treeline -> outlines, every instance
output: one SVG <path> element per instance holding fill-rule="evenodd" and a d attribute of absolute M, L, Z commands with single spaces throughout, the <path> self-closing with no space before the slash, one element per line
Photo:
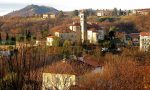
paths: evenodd
<path fill-rule="evenodd" d="M 9 36 L 12 37 L 20 38 L 20 40 L 23 36 L 24 37 L 29 33 L 34 37 L 38 38 L 36 39 L 41 39 L 46 37 L 49 34 L 49 30 L 55 26 L 59 25 L 63 23 L 65 22 L 63 21 L 67 21 L 69 20 L 64 20 L 64 18 L 48 19 L 44 20 L 46 19 L 38 18 L 31 18 L 33 17 L 29 18 L 22 17 L 6 18 L 2 18 L 1 16 L 0 23 L 0 31 L 2 34 L 2 39 L 6 39 L 6 34 L 7 32 Z"/>

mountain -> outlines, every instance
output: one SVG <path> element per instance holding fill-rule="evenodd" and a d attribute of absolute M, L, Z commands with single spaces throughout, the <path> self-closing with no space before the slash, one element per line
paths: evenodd
<path fill-rule="evenodd" d="M 52 7 L 43 6 L 33 5 L 29 5 L 27 6 L 22 9 L 15 11 L 12 12 L 7 14 L 6 16 L 13 16 L 11 17 L 16 16 L 31 16 L 35 14 L 39 14 L 37 15 L 41 14 L 48 13 L 58 13 L 58 10 Z"/>

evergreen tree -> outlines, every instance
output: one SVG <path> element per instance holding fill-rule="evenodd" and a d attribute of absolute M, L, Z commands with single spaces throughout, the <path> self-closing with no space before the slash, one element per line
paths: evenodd
<path fill-rule="evenodd" d="M 74 10 L 72 14 L 72 16 L 78 16 L 79 12 L 78 10 Z"/>
<path fill-rule="evenodd" d="M 2 37 L 0 32 L 0 41 L 2 41 Z"/>
<path fill-rule="evenodd" d="M 64 12 L 63 11 L 59 11 L 58 15 L 56 16 L 59 18 L 63 17 L 64 16 Z"/>
<path fill-rule="evenodd" d="M 58 37 L 54 37 L 54 39 L 52 43 L 53 46 L 59 46 L 60 44 L 60 38 Z"/>
<path fill-rule="evenodd" d="M 70 41 L 66 40 L 65 40 L 63 44 L 63 56 L 64 58 L 68 58 L 71 53 L 71 45 Z"/>
<path fill-rule="evenodd" d="M 120 8 L 119 12 L 119 16 L 123 15 L 123 12 Z"/>
<path fill-rule="evenodd" d="M 113 11 L 113 16 L 118 16 L 118 12 L 117 8 L 114 8 Z"/>
<path fill-rule="evenodd" d="M 112 39 L 115 37 L 115 31 L 118 29 L 114 26 L 112 26 L 111 28 L 110 26 L 109 33 L 109 38 Z"/>
<path fill-rule="evenodd" d="M 10 34 L 6 33 L 6 41 L 10 40 L 9 39 L 9 35 Z"/>
<path fill-rule="evenodd" d="M 29 30 L 26 35 L 26 37 L 27 41 L 31 41 L 31 32 Z"/>

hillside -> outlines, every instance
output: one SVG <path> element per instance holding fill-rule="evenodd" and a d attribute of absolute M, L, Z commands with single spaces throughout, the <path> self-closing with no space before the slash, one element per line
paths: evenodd
<path fill-rule="evenodd" d="M 37 15 L 41 14 L 48 13 L 58 13 L 58 10 L 52 7 L 43 6 L 33 5 L 29 5 L 27 6 L 22 9 L 15 11 L 12 12 L 6 15 L 7 16 L 12 16 L 10 17 L 17 16 L 31 16 L 35 14 L 39 14 Z"/>

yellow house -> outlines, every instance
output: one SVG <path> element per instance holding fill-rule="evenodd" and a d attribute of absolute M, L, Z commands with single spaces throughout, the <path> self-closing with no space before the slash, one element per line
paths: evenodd
<path fill-rule="evenodd" d="M 42 90 L 69 90 L 70 86 L 77 84 L 76 83 L 76 79 L 75 75 L 65 74 L 61 74 L 47 73 L 43 73 L 43 79 L 42 86 Z"/>
<path fill-rule="evenodd" d="M 73 42 L 76 42 L 77 40 L 77 33 L 71 30 L 66 30 L 68 29 L 64 30 L 58 30 L 54 32 L 54 35 L 58 37 L 62 40 L 65 41 L 65 40 L 69 40 Z"/>

